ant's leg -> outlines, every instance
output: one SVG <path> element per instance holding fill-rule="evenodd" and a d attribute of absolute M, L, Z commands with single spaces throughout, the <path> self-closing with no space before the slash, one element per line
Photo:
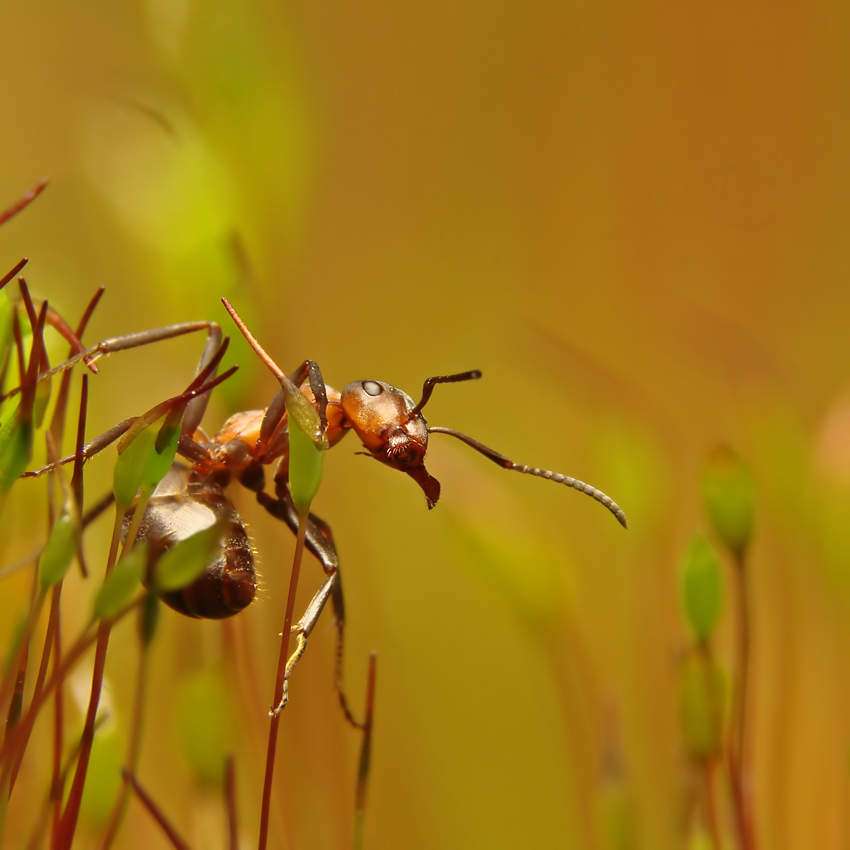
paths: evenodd
<path fill-rule="evenodd" d="M 209 374 L 215 371 L 226 344 L 226 340 L 203 370 L 192 382 L 183 393 L 157 405 L 141 417 L 134 417 L 117 424 L 83 447 L 79 454 L 84 461 L 95 455 L 128 432 L 141 419 L 150 424 L 173 411 L 179 410 L 181 403 L 184 407 L 197 397 L 209 392 L 216 386 L 228 378 L 236 371 L 236 367 L 232 367 L 220 376 L 208 380 Z M 188 434 L 182 433 L 178 447 L 182 455 L 195 462 L 209 459 L 205 449 L 192 441 Z M 78 453 L 36 470 L 22 473 L 21 477 L 35 477 L 77 459 Z"/>
<path fill-rule="evenodd" d="M 213 363 L 222 345 L 222 329 L 217 323 L 210 323 L 207 339 L 203 352 L 195 371 L 195 377 L 205 373 Z M 211 393 L 207 392 L 190 401 L 185 410 L 183 422 L 183 433 L 191 435 L 199 426 L 207 407 Z M 210 371 L 207 377 L 215 377 L 215 367 Z"/>
<path fill-rule="evenodd" d="M 343 689 L 342 672 L 345 614 L 339 560 L 329 527 L 324 521 L 310 513 L 305 535 L 305 543 L 308 549 L 320 562 L 328 578 L 311 601 L 301 619 L 292 629 L 297 636 L 295 650 L 287 663 L 286 674 L 287 679 L 306 648 L 306 642 L 329 598 L 331 598 L 334 609 L 337 631 L 335 686 L 343 712 L 350 723 L 358 728 L 362 725 L 354 718 Z M 263 491 L 256 492 L 258 502 L 271 514 L 285 523 L 294 534 L 298 531 L 298 514 L 287 491 L 279 487 L 280 497 L 276 498 Z"/>
<path fill-rule="evenodd" d="M 299 387 L 309 378 L 310 387 L 316 403 L 322 426 L 322 434 L 327 432 L 327 418 L 326 413 L 328 402 L 327 389 L 319 366 L 315 361 L 307 359 L 288 377 L 295 386 Z"/>
<path fill-rule="evenodd" d="M 31 471 L 26 471 L 21 474 L 21 478 L 35 478 L 55 469 L 59 466 L 74 462 L 79 457 L 85 461 L 97 454 L 125 434 L 136 421 L 138 417 L 132 417 L 114 426 L 84 446 L 79 453 L 64 457 L 55 462 Z"/>
<path fill-rule="evenodd" d="M 65 371 L 81 361 L 92 362 L 108 354 L 158 342 L 201 330 L 206 330 L 211 337 L 222 332 L 216 323 L 205 321 L 179 324 L 135 333 L 104 340 L 39 375 L 40 381 Z M 20 392 L 20 387 L 10 390 L 2 399 L 4 400 Z M 201 361 L 212 359 L 213 354 L 207 355 L 207 349 L 211 348 L 209 342 Z M 214 353 L 218 345 L 212 345 L 211 351 Z"/>
<path fill-rule="evenodd" d="M 331 596 L 337 629 L 337 638 L 335 672 L 335 686 L 345 715 L 352 724 L 358 727 L 362 725 L 354 720 L 345 695 L 343 684 L 343 664 L 344 642 L 345 608 L 341 572 L 339 571 L 338 558 L 331 528 L 326 521 L 311 513 L 309 517 L 311 524 L 319 530 L 329 550 L 332 551 L 337 563 L 336 581 L 331 589 Z"/>

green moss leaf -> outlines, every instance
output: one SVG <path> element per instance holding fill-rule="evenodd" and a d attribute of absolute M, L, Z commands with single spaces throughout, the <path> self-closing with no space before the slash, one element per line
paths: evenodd
<path fill-rule="evenodd" d="M 289 469 L 289 481 L 293 502 L 298 510 L 308 510 L 320 486 L 323 468 L 324 451 L 320 450 L 294 419 L 290 418 L 289 423 L 290 448 Z"/>
<path fill-rule="evenodd" d="M 153 640 L 159 620 L 160 603 L 157 597 L 151 592 L 148 592 L 143 600 L 139 615 L 139 631 L 140 639 L 145 646 L 149 646 Z"/>
<path fill-rule="evenodd" d="M 77 531 L 69 514 L 63 511 L 53 525 L 38 564 L 38 575 L 42 589 L 47 589 L 62 580 L 67 572 L 73 559 L 77 543 Z"/>
<path fill-rule="evenodd" d="M 33 422 L 28 419 L 15 419 L 5 433 L 5 438 L 0 446 L 0 491 L 8 491 L 26 469 L 32 456 L 33 436 Z"/>
<path fill-rule="evenodd" d="M 723 587 L 722 582 L 722 566 L 718 555 L 709 542 L 703 537 L 698 537 L 692 544 L 683 560 L 681 572 L 683 603 L 687 619 L 697 638 L 701 641 L 707 640 L 716 626 L 722 606 Z"/>
<path fill-rule="evenodd" d="M 109 619 L 117 615 L 131 600 L 140 587 L 147 560 L 147 552 L 145 546 L 136 546 L 119 560 L 112 571 L 106 578 L 95 599 L 94 608 L 94 618 L 99 619 Z"/>
<path fill-rule="evenodd" d="M 176 427 L 171 417 L 166 417 L 147 427 L 142 428 L 132 439 L 120 454 L 115 467 L 113 481 L 113 490 L 117 506 L 126 512 L 141 488 L 152 491 L 170 469 L 175 457 L 180 435 L 180 428 Z"/>
<path fill-rule="evenodd" d="M 109 723 L 96 731 L 92 747 L 81 805 L 81 818 L 94 825 L 102 826 L 111 812 L 120 789 L 122 781 L 121 772 L 123 757 L 121 742 L 116 732 L 114 723 Z"/>
<path fill-rule="evenodd" d="M 755 487 L 749 467 L 728 447 L 719 447 L 710 456 L 704 468 L 701 482 L 704 506 L 713 530 L 723 545 L 738 558 L 742 555 L 753 533 L 755 509 Z"/>

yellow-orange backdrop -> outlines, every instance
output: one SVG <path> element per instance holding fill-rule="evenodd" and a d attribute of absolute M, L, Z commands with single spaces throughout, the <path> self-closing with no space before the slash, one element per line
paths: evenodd
<path fill-rule="evenodd" d="M 32 208 L 0 229 L 0 271 L 27 255 L 30 287 L 73 319 L 97 284 L 108 288 L 90 339 L 191 319 L 227 319 L 217 299 L 230 297 L 283 368 L 314 357 L 332 385 L 372 376 L 416 391 L 425 376 L 478 367 L 486 374 L 481 384 L 441 388 L 429 406 L 431 421 L 463 429 L 516 459 L 587 479 L 613 495 L 631 517 L 627 534 L 594 503 L 548 484 L 506 475 L 460 445 L 434 439 L 432 471 L 444 484 L 442 503 L 429 515 L 415 486 L 340 447 L 331 454 L 316 510 L 332 522 L 344 564 L 349 620 L 346 681 L 359 703 L 368 651 L 378 652 L 378 709 L 366 836 L 368 848 L 603 847 L 605 794 L 626 799 L 635 847 L 682 847 L 686 773 L 676 706 L 677 663 L 688 639 L 678 599 L 677 564 L 692 535 L 703 528 L 697 480 L 703 459 L 715 443 L 730 443 L 752 466 L 758 490 L 758 528 L 751 561 L 755 624 L 751 716 L 756 823 L 761 844 L 774 848 L 847 847 L 848 636 L 850 470 L 847 347 L 850 201 L 849 13 L 834 4 L 500 3 L 149 3 L 15 4 L 0 13 L 8 53 L 0 90 L 0 208 L 46 173 L 52 184 Z M 290 553 L 289 536 L 239 496 L 262 558 L 263 598 L 228 628 L 166 616 L 158 643 L 141 775 L 194 846 L 213 846 L 222 815 L 217 797 L 199 790 L 181 754 L 174 707 L 180 679 L 214 666 L 221 646 L 236 650 L 242 675 L 227 667 L 239 775 L 241 824 L 247 847 L 255 842 L 265 722 Z M 332 631 L 320 628 L 293 685 L 278 768 L 277 847 L 345 847 L 350 829 L 358 737 L 344 726 L 331 691 Z M 190 339 L 110 358 L 92 387 L 91 434 L 150 406 L 186 384 L 201 344 Z M 274 384 L 240 348 L 242 370 L 208 415 L 212 427 L 232 410 L 268 403 Z M 34 484 L 4 516 L 5 564 L 43 538 L 43 522 L 19 542 L 20 515 L 44 504 Z M 134 642 L 130 628 L 114 645 L 114 715 L 128 711 Z M 15 810 L 8 829 L 25 836 L 40 802 L 37 770 L 25 766 L 32 802 Z M 24 573 L 10 577 L 0 608 L 7 635 L 28 585 Z M 148 846 L 155 827 L 134 807 L 123 846 Z M 731 662 L 733 599 L 729 599 L 717 649 Z M 92 461 L 89 494 L 107 488 L 110 460 Z M 320 579 L 311 563 L 302 578 L 305 595 Z"/>

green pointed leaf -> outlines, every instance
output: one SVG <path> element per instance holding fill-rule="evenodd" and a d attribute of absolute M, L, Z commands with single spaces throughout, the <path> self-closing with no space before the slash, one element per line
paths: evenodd
<path fill-rule="evenodd" d="M 126 511 L 131 505 L 142 485 L 150 455 L 155 452 L 155 434 L 152 428 L 145 428 L 137 434 L 125 451 L 117 458 L 113 478 L 113 490 L 117 508 Z"/>
<path fill-rule="evenodd" d="M 46 378 L 37 382 L 36 386 L 33 410 L 33 417 L 36 427 L 40 427 L 43 421 L 51 395 L 52 387 L 52 378 Z"/>
<path fill-rule="evenodd" d="M 689 755 L 699 760 L 719 758 L 722 753 L 724 727 L 726 711 L 726 682 L 722 671 L 712 657 L 704 651 L 696 650 L 688 655 L 680 672 L 680 717 L 685 748 Z"/>
<path fill-rule="evenodd" d="M 24 634 L 24 630 L 26 626 L 27 618 L 25 613 L 12 628 L 6 649 L 6 655 L 3 665 L 3 676 L 7 676 L 14 660 Z"/>
<path fill-rule="evenodd" d="M 148 592 L 143 600 L 139 615 L 139 632 L 141 641 L 144 646 L 149 646 L 152 642 L 155 634 L 159 619 L 160 601 L 152 592 Z"/>
<path fill-rule="evenodd" d="M 26 469 L 32 456 L 33 436 L 33 422 L 28 419 L 21 420 L 16 418 L 12 424 L 7 437 L 0 449 L 0 490 L 8 491 Z"/>
<path fill-rule="evenodd" d="M 164 592 L 182 589 L 195 581 L 216 558 L 220 552 L 222 541 L 222 523 L 216 523 L 178 542 L 165 551 L 155 565 L 151 584 L 155 592 Z"/>
<path fill-rule="evenodd" d="M 115 468 L 113 482 L 113 490 L 117 506 L 125 512 L 130 506 L 141 488 L 152 491 L 169 470 L 175 458 L 180 432 L 166 417 L 139 431 L 119 455 Z M 157 423 L 163 423 L 158 428 Z"/>
<path fill-rule="evenodd" d="M 681 570 L 683 602 L 686 616 L 690 625 L 698 640 L 704 641 L 709 638 L 717 623 L 722 606 L 723 587 L 722 582 L 722 566 L 718 555 L 709 542 L 703 537 L 698 537 L 692 544 L 683 561 Z"/>
<path fill-rule="evenodd" d="M 728 447 L 719 447 L 710 456 L 703 471 L 702 480 L 702 493 L 704 505 L 713 530 L 724 546 L 733 554 L 740 557 L 752 535 L 755 511 L 755 487 L 749 467 Z"/>
<path fill-rule="evenodd" d="M 294 420 L 290 417 L 289 426 L 290 455 L 289 460 L 289 483 L 294 505 L 299 510 L 308 510 L 320 486 L 323 467 L 324 454 Z"/>
<path fill-rule="evenodd" d="M 106 578 L 94 602 L 94 618 L 99 619 L 110 619 L 115 616 L 129 603 L 140 588 L 147 561 L 147 548 L 143 544 L 134 547 L 118 561 L 111 573 Z"/>
<path fill-rule="evenodd" d="M 305 435 L 313 442 L 316 447 L 324 450 L 328 448 L 327 438 L 321 427 L 321 420 L 314 404 L 289 380 L 285 379 L 280 383 L 284 394 L 285 404 L 290 423 L 295 422 Z"/>
<path fill-rule="evenodd" d="M 77 531 L 71 517 L 67 511 L 63 511 L 53 525 L 38 564 L 38 574 L 41 587 L 45 590 L 62 580 L 70 567 L 77 547 Z"/>
<path fill-rule="evenodd" d="M 124 760 L 122 745 L 115 722 L 106 722 L 96 730 L 89 760 L 80 812 L 83 819 L 93 826 L 100 828 L 105 824 L 113 808 L 122 783 L 121 770 Z"/>
<path fill-rule="evenodd" d="M 12 304 L 6 292 L 3 292 L 0 296 L 0 363 L 5 359 L 6 355 L 12 345 L 12 317 L 13 309 Z"/>

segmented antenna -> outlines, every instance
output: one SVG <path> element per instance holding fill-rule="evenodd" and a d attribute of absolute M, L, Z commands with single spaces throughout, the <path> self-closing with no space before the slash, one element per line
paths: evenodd
<path fill-rule="evenodd" d="M 435 376 L 427 378 L 423 385 L 423 390 L 421 400 L 410 413 L 411 416 L 419 414 L 431 396 L 435 385 L 439 383 L 452 383 L 479 379 L 483 376 L 480 370 L 471 370 L 466 372 L 443 376 Z"/>
<path fill-rule="evenodd" d="M 603 492 L 586 483 L 572 477 L 546 470 L 515 463 L 508 458 L 474 439 L 456 430 L 442 427 L 429 427 L 427 432 L 447 434 L 459 439 L 503 468 L 551 480 L 577 490 L 589 496 L 604 505 L 617 519 L 624 528 L 628 528 L 628 523 L 626 515 L 619 505 Z"/>

